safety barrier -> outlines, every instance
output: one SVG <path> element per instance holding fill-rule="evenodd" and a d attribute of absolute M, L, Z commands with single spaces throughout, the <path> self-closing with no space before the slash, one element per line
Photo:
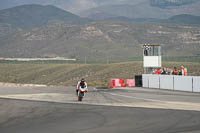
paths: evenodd
<path fill-rule="evenodd" d="M 133 79 L 127 79 L 125 84 L 125 80 L 123 79 L 111 79 L 110 82 L 110 88 L 123 87 L 127 87 L 125 86 L 131 87 L 135 87 L 135 80 Z"/>
<path fill-rule="evenodd" d="M 193 92 L 200 92 L 200 77 L 193 77 Z"/>
<path fill-rule="evenodd" d="M 149 88 L 149 77 L 150 75 L 149 74 L 145 74 L 145 76 L 143 73 L 142 77 L 142 81 L 143 87 L 148 88 Z"/>
<path fill-rule="evenodd" d="M 124 79 L 111 79 L 110 82 L 110 88 L 122 87 L 126 87 L 126 83 L 125 85 Z"/>
<path fill-rule="evenodd" d="M 135 80 L 133 79 L 127 79 L 126 82 L 127 86 L 130 87 L 135 87 Z"/>
<path fill-rule="evenodd" d="M 158 75 L 148 74 L 144 74 L 142 75 L 143 83 L 143 87 L 148 88 L 169 89 L 168 90 L 188 91 L 191 92 L 200 92 L 200 77 L 196 76 L 187 76 L 169 75 Z"/>
<path fill-rule="evenodd" d="M 119 81 L 119 79 L 111 79 L 110 84 L 110 88 L 115 88 L 119 86 L 120 86 Z"/>
<path fill-rule="evenodd" d="M 159 76 L 155 75 L 152 75 L 150 79 L 149 77 L 149 87 L 152 88 L 160 88 L 159 81 Z"/>
<path fill-rule="evenodd" d="M 173 87 L 174 77 L 170 75 L 166 75 L 164 76 L 159 76 L 160 80 L 159 79 L 160 83 L 159 82 L 160 86 L 160 89 L 166 89 L 173 90 L 174 86 Z"/>
<path fill-rule="evenodd" d="M 187 91 L 193 92 L 191 91 L 193 91 L 192 85 L 193 87 L 192 78 L 191 76 L 174 76 L 174 90 Z"/>

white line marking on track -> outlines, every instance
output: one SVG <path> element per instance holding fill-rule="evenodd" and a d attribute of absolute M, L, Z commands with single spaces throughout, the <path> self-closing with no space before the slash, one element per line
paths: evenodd
<path fill-rule="evenodd" d="M 154 102 L 158 102 L 172 104 L 177 104 L 186 105 L 190 105 L 191 107 L 191 105 L 195 106 L 199 106 L 200 108 L 200 104 L 199 103 L 195 103 L 183 102 L 177 102 L 165 101 L 152 99 L 146 98 L 142 98 L 131 96 L 124 95 L 113 93 L 104 92 L 104 93 L 109 94 L 115 96 L 126 97 L 127 98 L 141 100 Z"/>

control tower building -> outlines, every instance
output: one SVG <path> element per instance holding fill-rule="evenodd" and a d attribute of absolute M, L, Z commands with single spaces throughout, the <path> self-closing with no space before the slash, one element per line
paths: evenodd
<path fill-rule="evenodd" d="M 153 72 L 153 70 L 157 69 L 162 67 L 161 56 L 161 48 L 160 44 L 143 44 L 143 60 L 144 74 L 152 74 Z"/>

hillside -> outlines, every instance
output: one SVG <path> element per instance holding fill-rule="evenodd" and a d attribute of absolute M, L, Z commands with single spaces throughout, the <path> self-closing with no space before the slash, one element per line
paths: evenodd
<path fill-rule="evenodd" d="M 0 37 L 0 57 L 49 57 L 62 56 L 70 58 L 74 58 L 84 61 L 86 57 L 88 61 L 105 62 L 109 59 L 116 60 L 127 60 L 134 57 L 142 57 L 142 48 L 141 43 L 158 43 L 162 44 L 162 53 L 166 56 L 186 56 L 199 55 L 200 49 L 200 44 L 199 46 L 200 38 L 200 29 L 199 25 L 190 25 L 170 24 L 148 23 L 137 23 L 115 22 L 109 21 L 111 22 L 93 22 L 85 25 L 65 24 L 59 23 L 55 24 L 51 24 L 40 28 L 36 28 L 29 30 L 24 30 L 5 35 Z"/>
<path fill-rule="evenodd" d="M 94 65 L 88 64 L 52 64 L 4 64 L 0 63 L 0 82 L 18 83 L 25 84 L 35 84 L 58 85 L 63 85 L 70 86 L 74 85 L 75 86 L 78 80 L 80 80 L 83 76 L 87 81 L 90 87 L 91 86 L 109 86 L 109 82 L 111 78 L 123 78 L 125 79 L 134 78 L 135 75 L 142 74 L 143 72 L 142 63 L 140 62 L 125 62 L 127 63 L 123 63 L 109 64 L 108 65 L 102 64 L 92 64 Z M 200 64 L 198 63 L 177 63 L 171 62 L 173 63 L 163 63 L 163 66 L 172 68 L 175 66 L 179 69 L 182 64 L 184 64 L 184 66 L 188 68 L 188 71 L 189 75 L 200 75 L 200 69 L 199 71 Z"/>
<path fill-rule="evenodd" d="M 1 10 L 0 11 L 0 23 L 3 24 L 11 25 L 13 27 L 23 28 L 27 28 L 40 27 L 48 24 L 49 23 L 57 22 L 58 21 L 66 23 L 75 24 L 80 24 L 88 22 L 90 20 L 81 18 L 80 17 L 71 13 L 58 8 L 54 6 L 48 5 L 49 6 L 44 6 L 32 4 L 33 5 L 25 5 L 19 6 L 12 8 Z"/>

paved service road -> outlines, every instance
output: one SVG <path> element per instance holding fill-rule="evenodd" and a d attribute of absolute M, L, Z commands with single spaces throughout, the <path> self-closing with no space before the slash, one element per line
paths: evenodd
<path fill-rule="evenodd" d="M 153 89 L 134 88 L 126 89 L 96 89 L 90 88 L 83 102 L 78 102 L 74 92 L 75 92 L 73 87 L 10 87 L 0 86 L 0 133 L 95 133 L 122 133 L 120 132 L 129 133 L 200 133 L 200 94 L 182 92 L 164 91 Z"/>

